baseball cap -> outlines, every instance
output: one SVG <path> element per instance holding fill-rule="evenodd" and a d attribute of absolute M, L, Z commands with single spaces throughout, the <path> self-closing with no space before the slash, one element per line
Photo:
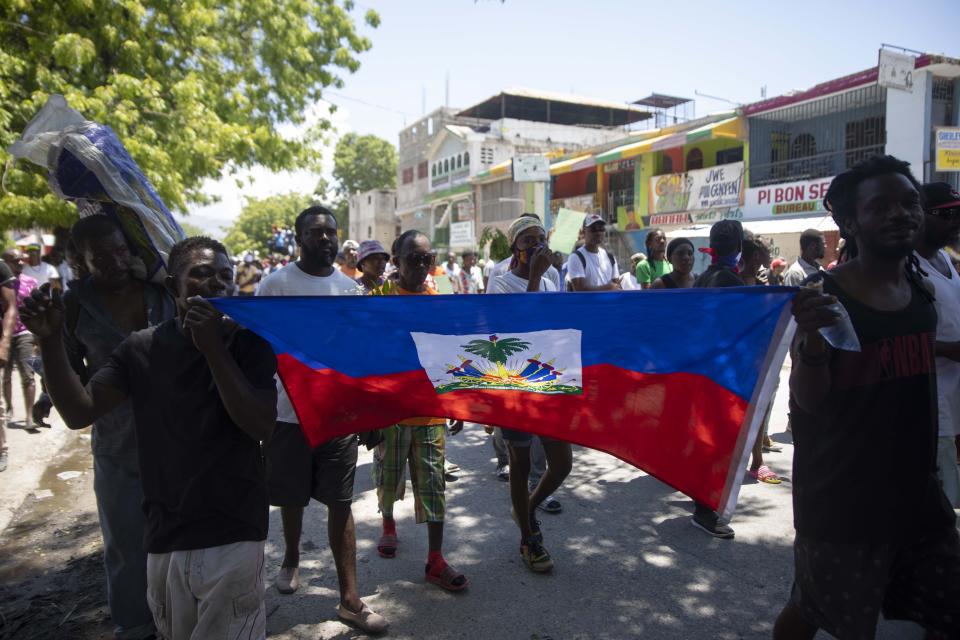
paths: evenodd
<path fill-rule="evenodd" d="M 360 243 L 358 251 L 358 264 L 371 255 L 382 254 L 386 256 L 389 260 L 389 253 L 384 248 L 380 242 L 375 240 L 368 240 Z"/>
<path fill-rule="evenodd" d="M 597 223 L 606 223 L 601 216 L 596 214 L 588 214 L 584 220 L 583 227 L 587 228 Z"/>
<path fill-rule="evenodd" d="M 776 267 L 786 266 L 786 261 L 781 258 L 775 258 L 771 263 L 771 268 L 778 268 Z"/>
<path fill-rule="evenodd" d="M 922 185 L 921 190 L 924 205 L 924 209 L 929 210 L 960 207 L 960 194 L 950 184 L 943 182 L 936 182 Z"/>
<path fill-rule="evenodd" d="M 359 249 L 359 244 L 354 240 L 347 239 L 349 240 L 344 241 L 342 245 L 342 249 L 347 249 L 351 248 L 355 249 Z"/>

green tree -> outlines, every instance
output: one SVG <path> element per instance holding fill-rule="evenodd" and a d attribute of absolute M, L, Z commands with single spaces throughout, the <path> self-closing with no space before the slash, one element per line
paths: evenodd
<path fill-rule="evenodd" d="M 267 251 L 273 235 L 272 225 L 292 228 L 299 212 L 315 203 L 311 195 L 289 193 L 260 199 L 254 198 L 248 199 L 239 215 L 227 231 L 223 242 L 235 256 L 247 251 Z"/>
<path fill-rule="evenodd" d="M 478 242 L 481 252 L 489 243 L 490 247 L 490 256 L 494 261 L 498 262 L 510 256 L 511 252 L 507 236 L 500 230 L 493 227 L 486 227 L 481 234 Z"/>
<path fill-rule="evenodd" d="M 91 0 L 5 0 L 0 8 L 0 167 L 9 160 L 3 149 L 13 142 L 50 94 L 59 93 L 87 118 L 111 126 L 169 207 L 184 212 L 188 204 L 210 202 L 202 191 L 203 181 L 258 164 L 275 171 L 315 166 L 319 158 L 319 141 L 331 125 L 325 119 L 295 140 L 281 134 L 281 123 L 304 124 L 304 110 L 322 98 L 325 87 L 343 87 L 341 74 L 359 69 L 358 56 L 372 45 L 355 27 L 352 0 L 231 0 L 125 0 L 116 3 Z M 75 215 L 72 207 L 50 195 L 42 170 L 20 162 L 6 177 L 6 190 L 0 197 L 0 228 L 69 225 Z M 365 14 L 366 25 L 377 27 L 380 17 L 372 10 Z"/>
<path fill-rule="evenodd" d="M 334 184 L 330 184 L 325 178 L 321 178 L 315 190 L 315 194 L 325 201 L 329 199 L 341 230 L 349 227 L 347 198 L 353 193 L 382 188 L 392 188 L 396 186 L 397 159 L 397 151 L 391 143 L 374 135 L 361 135 L 351 132 L 340 138 L 334 152 L 334 167 L 333 172 Z"/>

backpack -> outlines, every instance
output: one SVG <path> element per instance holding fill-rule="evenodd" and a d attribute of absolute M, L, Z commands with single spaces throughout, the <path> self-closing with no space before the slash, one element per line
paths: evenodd
<path fill-rule="evenodd" d="M 618 278 L 620 274 L 619 271 L 617 262 L 614 256 L 607 251 L 603 247 L 599 247 L 600 251 L 606 253 L 613 267 L 614 279 Z M 585 272 L 587 264 L 585 256 L 581 253 L 583 246 L 574 252 L 580 260 Z"/>

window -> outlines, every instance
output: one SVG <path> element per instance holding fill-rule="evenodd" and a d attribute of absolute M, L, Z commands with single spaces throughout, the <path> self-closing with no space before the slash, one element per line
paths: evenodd
<path fill-rule="evenodd" d="M 435 177 L 437 174 L 437 167 L 435 163 L 431 166 L 431 176 Z"/>
<path fill-rule="evenodd" d="M 597 175 L 596 171 L 592 171 L 587 175 L 585 187 L 585 194 L 595 194 L 597 190 Z"/>
<path fill-rule="evenodd" d="M 508 179 L 480 185 L 480 219 L 484 222 L 491 222 L 512 220 L 523 213 L 523 202 L 521 196 L 521 184 Z"/>
<path fill-rule="evenodd" d="M 845 123 L 845 156 L 846 168 L 848 169 L 864 158 L 883 152 L 885 141 L 885 116 L 875 116 L 852 122 Z"/>
<path fill-rule="evenodd" d="M 409 184 L 413 182 L 414 171 L 412 167 L 402 169 L 402 184 Z"/>
<path fill-rule="evenodd" d="M 673 173 L 673 164 L 672 157 L 666 154 L 661 154 L 660 161 L 660 166 L 659 175 Z"/>
<path fill-rule="evenodd" d="M 428 173 L 428 163 L 425 161 L 418 164 L 417 171 L 417 178 L 422 179 L 426 178 Z"/>
<path fill-rule="evenodd" d="M 790 159 L 804 158 L 816 155 L 816 141 L 813 135 L 807 133 L 803 133 L 794 137 L 791 143 L 790 152 Z"/>
<path fill-rule="evenodd" d="M 464 166 L 465 166 L 469 168 L 469 152 L 464 152 L 463 157 Z"/>
<path fill-rule="evenodd" d="M 462 155 L 458 155 L 457 158 L 457 169 L 463 168 L 462 167 Z"/>
<path fill-rule="evenodd" d="M 443 161 L 444 169 L 444 173 L 448 173 L 450 171 L 449 160 L 450 159 L 446 159 Z"/>
<path fill-rule="evenodd" d="M 743 161 L 743 146 L 735 148 L 717 151 L 716 156 L 716 164 L 720 165 Z"/>
<path fill-rule="evenodd" d="M 493 163 L 494 156 L 494 152 L 492 148 L 488 147 L 482 147 L 480 151 L 480 156 L 481 164 L 488 165 Z"/>
<path fill-rule="evenodd" d="M 367 237 L 367 239 L 371 239 L 372 237 L 372 227 L 370 226 L 368 226 Z"/>
<path fill-rule="evenodd" d="M 704 159 L 702 151 L 698 148 L 693 148 L 688 153 L 686 157 L 686 171 L 701 169 L 704 167 Z"/>

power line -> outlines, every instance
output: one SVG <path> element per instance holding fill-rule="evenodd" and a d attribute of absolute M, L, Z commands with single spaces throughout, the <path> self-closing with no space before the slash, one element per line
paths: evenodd
<path fill-rule="evenodd" d="M 373 108 L 379 109 L 401 115 L 406 118 L 408 117 L 416 119 L 416 116 L 410 114 L 396 109 L 354 98 L 330 91 L 324 91 L 323 95 L 327 95 L 354 102 Z"/>

